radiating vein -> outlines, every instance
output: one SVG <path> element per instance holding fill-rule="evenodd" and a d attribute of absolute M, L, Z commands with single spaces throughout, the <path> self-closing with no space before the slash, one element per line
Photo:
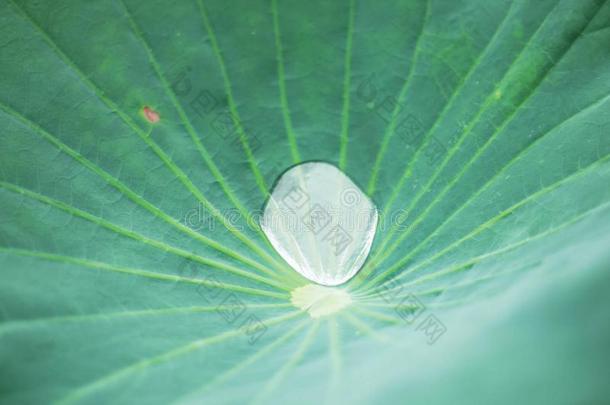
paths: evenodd
<path fill-rule="evenodd" d="M 203 338 L 175 348 L 153 357 L 146 358 L 128 366 L 105 375 L 96 380 L 69 393 L 57 403 L 63 404 L 72 403 L 80 400 L 89 395 L 123 379 L 154 366 L 164 363 L 202 348 L 222 342 L 237 336 L 243 333 L 240 329 L 233 329 L 226 332 L 210 337 Z M 299 310 L 288 314 L 275 317 L 263 321 L 268 327 L 276 325 L 294 318 L 302 314 Z"/>
<path fill-rule="evenodd" d="M 213 387 L 222 384 L 233 377 L 238 373 L 244 369 L 270 354 L 276 349 L 286 343 L 305 327 L 309 322 L 309 320 L 305 320 L 289 330 L 280 336 L 272 342 L 245 359 L 241 361 L 226 371 L 218 375 L 198 388 L 182 396 L 171 403 L 177 404 L 190 397 L 196 396 L 208 391 Z"/>
<path fill-rule="evenodd" d="M 134 17 L 123 0 L 118 0 L 122 5 L 131 28 L 137 36 L 148 57 L 149 61 L 178 114 L 197 149 L 205 163 L 231 202 L 239 211 L 244 218 L 249 218 L 249 212 L 238 199 L 217 166 L 206 148 L 201 141 L 187 114 L 168 81 L 153 51 Z M 251 248 L 255 249 L 257 253 L 280 269 L 284 269 L 284 266 L 280 264 L 257 245 L 252 242 Z M 253 222 L 252 225 L 257 233 L 265 240 L 266 240 L 260 228 L 257 223 Z"/>
<path fill-rule="evenodd" d="M 411 273 L 425 264 L 429 263 L 458 246 L 465 241 L 470 239 L 486 229 L 492 226 L 503 218 L 509 215 L 514 211 L 539 197 L 551 192 L 563 185 L 584 175 L 591 170 L 594 169 L 610 160 L 610 153 L 602 158 L 580 169 L 556 182 L 553 183 L 526 197 L 478 226 L 473 230 L 448 246 L 440 250 L 425 261 L 415 267 L 403 272 L 400 276 L 401 278 Z M 402 259 L 370 281 L 367 286 L 367 290 L 377 285 L 389 276 L 399 270 L 408 260 Z"/>
<path fill-rule="evenodd" d="M 571 42 L 569 46 L 564 49 L 556 60 L 552 62 L 542 75 L 530 88 L 527 95 L 523 98 L 513 110 L 494 131 L 486 140 L 484 144 L 478 148 L 475 154 L 463 165 L 458 173 L 443 188 L 442 192 L 437 194 L 431 203 L 429 203 L 424 211 L 415 219 L 406 232 L 402 233 L 390 247 L 384 250 L 383 257 L 375 262 L 380 263 L 385 258 L 389 257 L 400 245 L 417 227 L 426 217 L 433 207 L 440 202 L 445 195 L 484 152 L 512 121 L 517 115 L 521 108 L 535 93 L 535 91 L 544 81 L 577 41 L 576 40 Z M 483 107 L 467 127 L 463 130 L 459 140 L 453 146 L 442 162 L 436 169 L 434 173 L 413 199 L 406 211 L 410 212 L 417 204 L 441 173 L 456 152 L 457 153 L 471 131 L 479 120 L 480 116 L 485 109 Z M 482 105 L 488 105 L 493 104 L 495 96 L 492 92 Z M 396 231 L 396 227 L 386 237 L 388 240 Z M 589 24 L 586 24 L 581 28 L 580 33 L 584 31 Z M 507 78 L 511 72 L 509 71 L 503 80 L 503 83 Z M 522 53 L 515 63 L 524 55 Z M 590 22 L 596 14 L 594 14 L 589 21 Z"/>
<path fill-rule="evenodd" d="M 125 184 L 99 166 L 87 159 L 78 152 L 54 136 L 34 122 L 24 116 L 10 107 L 0 102 L 0 109 L 27 127 L 46 140 L 54 146 L 97 175 L 131 200 L 151 213 L 156 217 L 166 222 L 185 234 L 218 251 L 226 255 L 273 277 L 278 275 L 261 264 L 249 258 L 238 253 L 222 244 L 195 231 L 174 218 L 145 199 L 135 192 Z"/>
<path fill-rule="evenodd" d="M 377 331 L 373 329 L 367 324 L 361 320 L 353 314 L 346 311 L 342 311 L 340 316 L 357 329 L 361 333 L 372 338 L 380 343 L 387 343 L 388 339 L 384 336 L 380 335 Z"/>
<path fill-rule="evenodd" d="M 120 266 L 97 261 L 53 253 L 0 246 L 1 253 L 32 257 L 63 263 L 77 265 L 104 271 L 108 271 L 113 272 L 156 280 L 184 283 L 224 290 L 256 296 L 268 297 L 286 300 L 290 298 L 288 294 L 280 292 L 269 291 L 222 282 L 212 281 L 205 279 L 187 277 L 164 273 L 154 272 L 142 269 Z"/>
<path fill-rule="evenodd" d="M 512 8 L 516 2 L 512 2 L 503 19 L 494 33 L 483 49 L 478 55 L 466 74 L 462 78 L 453 91 L 450 97 L 439 114 L 436 117 L 433 123 L 423 136 L 422 141 L 418 146 L 412 158 L 407 165 L 398 182 L 393 189 L 383 211 L 386 212 L 390 209 L 407 179 L 411 176 L 413 168 L 420 158 L 422 152 L 433 134 L 442 122 L 447 112 L 450 111 L 461 92 L 479 66 L 482 60 L 493 47 L 510 19 Z"/>
<path fill-rule="evenodd" d="M 28 13 L 14 2 L 14 0 L 9 0 L 20 14 L 25 18 L 40 35 L 49 46 L 60 58 L 78 77 L 85 86 L 123 120 L 151 149 L 193 196 L 197 198 L 215 218 L 221 221 L 230 232 L 256 252 L 259 253 L 259 248 L 250 240 L 234 227 L 229 225 L 220 212 L 208 201 L 187 176 L 159 146 L 148 135 L 140 126 L 136 124 L 130 116 L 121 110 L 117 104 L 104 95 L 104 91 L 97 86 L 59 47 L 56 43 L 36 22 Z"/>
<path fill-rule="evenodd" d="M 456 209 L 431 233 L 410 250 L 409 254 L 402 259 L 407 259 L 414 256 L 427 242 L 439 233 L 441 229 L 463 210 L 467 207 L 469 203 L 475 199 L 491 186 L 495 180 L 501 178 L 504 172 L 511 167 L 530 150 L 543 140 L 549 134 L 561 128 L 574 119 L 605 103 L 610 97 L 610 93 L 592 103 L 570 116 L 566 118 L 538 137 L 535 140 L 505 163 L 500 170 L 487 180 L 485 184 L 481 187 Z M 439 195 L 428 207 L 432 207 L 439 202 L 442 197 L 459 178 L 466 171 L 460 171 L 451 183 L 450 182 L 444 192 Z M 378 264 L 390 255 L 384 255 L 376 261 Z M 429 209 L 427 209 L 420 215 L 421 219 Z"/>
<path fill-rule="evenodd" d="M 444 196 L 472 165 L 504 130 L 508 125 L 517 115 L 523 105 L 535 94 L 535 90 L 548 78 L 550 73 L 559 63 L 577 41 L 572 41 L 569 46 L 564 49 L 561 54 L 531 86 L 526 95 L 511 112 L 485 141 L 483 145 L 477 149 L 476 153 L 464 164 L 460 170 L 443 188 L 411 224 L 406 232 L 405 230 L 388 249 L 383 249 L 383 242 L 382 244 L 383 254 L 380 259 L 374 260 L 377 264 L 381 263 L 385 258 L 389 257 L 425 218 L 432 208 L 441 201 Z M 425 185 L 420 190 L 407 209 L 409 213 L 413 207 L 415 207 L 428 189 L 438 177 L 465 140 L 468 134 L 472 129 L 479 118 L 478 114 L 462 133 L 459 140 L 455 144 L 445 158 Z M 492 103 L 495 94 L 490 94 L 484 104 Z M 581 29 L 581 34 L 593 19 L 595 13 Z M 389 240 L 395 232 L 396 228 L 387 235 L 386 240 Z M 509 75 L 510 71 L 506 74 Z"/>
<path fill-rule="evenodd" d="M 4 188 L 13 192 L 56 208 L 76 217 L 86 220 L 107 229 L 117 234 L 156 248 L 162 251 L 195 261 L 214 269 L 221 270 L 237 275 L 244 278 L 271 286 L 281 290 L 289 290 L 289 288 L 271 279 L 238 268 L 227 263 L 212 259 L 207 258 L 173 246 L 158 240 L 150 238 L 133 231 L 129 230 L 88 212 L 76 208 L 63 202 L 14 184 L 0 181 L 0 187 Z"/>
<path fill-rule="evenodd" d="M 280 104 L 286 133 L 289 143 L 293 161 L 296 164 L 300 163 L 301 159 L 297 144 L 296 135 L 293 129 L 287 94 L 283 53 L 283 49 L 281 39 L 277 4 L 277 0 L 271 0 L 271 7 L 273 18 L 273 24 L 275 43 L 277 65 L 278 83 L 280 98 Z"/>
<path fill-rule="evenodd" d="M 416 295 L 423 297 L 428 296 L 438 297 L 443 293 L 447 291 L 457 290 L 479 284 L 483 282 L 492 280 L 509 275 L 522 272 L 529 268 L 528 266 L 513 268 L 507 270 L 497 271 L 491 274 L 487 274 L 482 276 L 455 283 L 448 285 L 444 285 L 416 292 Z"/>
<path fill-rule="evenodd" d="M 429 296 L 433 298 L 437 298 L 447 291 L 457 290 L 479 284 L 483 282 L 492 280 L 509 275 L 514 275 L 517 273 L 524 272 L 529 266 L 513 268 L 507 270 L 499 271 L 463 281 L 419 291 L 415 291 L 404 295 L 398 295 L 394 297 L 397 303 L 395 306 L 399 305 L 404 300 L 410 297 L 415 296 L 422 299 Z M 371 303 L 380 302 L 379 298 L 373 298 L 367 301 L 363 301 L 362 305 L 366 307 Z M 426 304 L 427 309 L 431 304 Z"/>
<path fill-rule="evenodd" d="M 392 316 L 376 311 L 369 309 L 363 308 L 361 304 L 358 304 L 353 308 L 355 312 L 360 313 L 365 316 L 372 319 L 386 323 L 394 325 L 404 323 L 400 318 Z"/>
<path fill-rule="evenodd" d="M 358 304 L 366 308 L 370 307 L 373 308 L 380 308 L 384 310 L 392 310 L 396 311 L 397 307 L 406 306 L 406 305 L 400 303 L 389 303 L 385 300 L 381 299 L 374 300 L 373 299 L 369 300 L 363 301 Z M 438 302 L 426 303 L 426 308 L 431 309 L 454 308 L 462 304 L 470 302 L 464 298 L 459 300 L 449 300 Z M 412 297 L 409 294 L 408 297 Z"/>
<path fill-rule="evenodd" d="M 443 276 L 453 274 L 469 268 L 478 263 L 488 258 L 512 251 L 520 247 L 553 234 L 573 225 L 596 212 L 601 211 L 610 207 L 610 201 L 575 216 L 559 225 L 540 233 L 523 239 L 517 242 L 509 244 L 501 248 L 470 258 L 463 262 L 446 266 L 408 282 L 400 284 L 393 288 L 384 291 L 389 294 L 399 289 L 435 280 Z M 359 300 L 364 299 L 373 295 L 375 286 L 370 286 L 357 295 Z M 411 273 L 433 262 L 435 259 L 428 259 L 411 268 L 408 273 Z M 404 278 L 407 274 L 403 273 L 394 278 L 397 281 Z"/>
<path fill-rule="evenodd" d="M 430 17 L 431 6 L 430 4 L 431 0 L 425 0 L 425 8 L 423 21 L 415 43 L 412 60 L 410 64 L 406 78 L 398 96 L 396 103 L 391 115 L 389 123 L 384 134 L 377 154 L 373 166 L 367 189 L 367 193 L 370 197 L 375 193 L 377 181 L 378 173 L 381 167 L 382 161 L 396 126 L 399 113 L 411 83 L 420 52 L 421 41 L 425 34 L 426 26 Z"/>
<path fill-rule="evenodd" d="M 355 0 L 349 0 L 348 19 L 348 25 L 346 39 L 346 47 L 344 65 L 343 98 L 343 103 L 341 124 L 339 162 L 339 168 L 345 170 L 347 158 L 347 152 L 349 125 L 350 99 L 350 93 L 352 52 L 352 48 L 354 29 L 355 9 L 354 4 Z M 273 0 L 274 4 L 278 0 Z"/>
<path fill-rule="evenodd" d="M 482 115 L 495 101 L 495 94 L 491 92 L 485 100 L 482 106 L 471 120 L 469 124 L 462 129 L 460 137 L 454 144 L 449 152 L 444 158 L 441 164 L 435 167 L 435 171 L 413 199 L 406 209 L 407 213 L 411 211 L 425 194 L 432 183 L 436 180 L 453 156 L 458 150 L 474 127 L 479 121 Z M 557 58 L 551 62 L 541 75 L 537 76 L 534 80 L 526 94 L 513 109 L 511 113 L 504 119 L 501 126 L 496 128 L 493 134 L 487 138 L 485 145 L 488 145 L 497 135 L 516 115 L 520 111 L 520 107 L 533 95 L 540 84 L 546 80 L 553 69 L 563 58 L 576 41 L 572 40 L 569 46 L 565 47 Z M 407 231 L 400 235 L 390 248 L 386 249 L 387 243 L 397 231 L 397 227 L 394 225 L 380 245 L 379 249 L 370 262 L 370 265 L 366 272 L 368 275 L 372 270 L 373 265 L 377 265 L 391 254 L 400 244 L 415 228 L 415 222 L 420 223 L 423 219 L 421 213 L 414 221 Z M 525 51 L 541 30 L 552 11 L 545 18 L 534 33 L 522 48 L 518 55 L 509 67 L 501 82 L 504 86 L 506 81 L 507 82 L 517 63 L 522 60 Z M 581 28 L 579 32 L 584 31 L 594 16 L 594 14 Z M 463 172 L 472 164 L 472 160 L 462 168 Z M 440 201 L 438 194 L 433 202 Z"/>
<path fill-rule="evenodd" d="M 481 61 L 497 38 L 502 31 L 498 29 L 484 50 L 477 59 L 465 77 L 454 91 L 449 101 L 445 106 L 433 125 L 427 132 L 414 157 L 408 165 L 393 191 L 386 206 L 386 210 L 390 208 L 402 189 L 406 180 L 411 177 L 414 167 L 431 138 L 433 131 L 442 123 L 442 119 L 450 109 L 470 77 L 475 72 Z M 443 160 L 440 165 L 436 165 L 435 169 L 432 175 L 425 184 L 411 201 L 408 207 L 403 210 L 409 213 L 423 195 L 427 188 L 436 178 L 459 147 L 466 136 L 478 121 L 481 116 L 494 99 L 493 93 L 488 95 L 482 105 L 466 127 L 461 129 L 460 139 L 455 143 L 450 152 Z M 544 25 L 554 9 L 554 7 L 545 17 L 534 32 L 529 38 L 527 42 L 523 44 L 519 52 L 507 69 L 503 79 L 505 79 L 520 59 L 525 51 Z M 371 266 L 378 263 L 379 256 L 382 251 L 385 258 L 386 246 L 392 239 L 398 228 L 393 225 L 380 243 L 379 248 L 369 262 Z M 371 269 L 370 267 L 367 271 L 367 274 Z"/>
<path fill-rule="evenodd" d="M 333 317 L 328 320 L 329 340 L 329 356 L 331 365 L 327 396 L 331 394 L 334 391 L 338 384 L 342 366 L 341 355 L 340 337 L 338 327 L 338 322 L 336 317 Z"/>
<path fill-rule="evenodd" d="M 104 321 L 112 321 L 123 318 L 132 318 L 141 319 L 142 317 L 174 315 L 179 314 L 192 314 L 218 311 L 218 304 L 211 306 L 197 306 L 160 308 L 100 313 L 76 315 L 69 315 L 30 319 L 8 320 L 0 323 L 0 335 L 16 329 L 20 329 L 58 324 Z M 289 303 L 277 303 L 273 304 L 247 304 L 248 308 L 258 309 L 265 308 L 287 308 L 293 305 Z M 0 252 L 6 252 L 6 249 L 0 248 Z M 212 288 L 211 284 L 206 286 Z"/>
<path fill-rule="evenodd" d="M 202 0 L 197 0 L 201 15 L 212 46 L 212 49 L 218 61 L 223 81 L 231 115 L 242 145 L 247 157 L 248 162 L 257 184 L 264 198 L 268 197 L 269 191 L 267 185 L 256 162 L 238 113 L 236 104 L 233 96 L 232 87 L 221 51 L 215 34 L 209 19 Z"/>
<path fill-rule="evenodd" d="M 284 365 L 283 367 L 278 370 L 262 389 L 252 402 L 253 404 L 258 403 L 265 402 L 268 397 L 277 387 L 286 376 L 301 360 L 313 342 L 319 327 L 320 321 L 314 321 L 314 323 L 310 328 L 307 334 L 297 349 Z"/>

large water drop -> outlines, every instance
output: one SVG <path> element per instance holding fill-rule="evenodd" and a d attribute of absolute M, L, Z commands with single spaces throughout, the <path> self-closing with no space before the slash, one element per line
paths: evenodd
<path fill-rule="evenodd" d="M 323 162 L 311 162 L 298 165 L 285 172 L 277 182 L 267 203 L 261 221 L 261 227 L 273 246 L 291 267 L 308 279 L 316 283 L 329 286 L 339 285 L 349 280 L 359 271 L 367 257 L 375 235 L 378 218 L 377 209 L 373 203 L 347 176 L 334 166 Z"/>

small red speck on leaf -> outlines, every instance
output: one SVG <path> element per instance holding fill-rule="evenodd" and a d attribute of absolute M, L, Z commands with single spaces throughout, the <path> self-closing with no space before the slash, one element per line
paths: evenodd
<path fill-rule="evenodd" d="M 154 111 L 153 109 L 148 106 L 144 106 L 146 107 L 143 107 L 143 112 L 146 119 L 151 123 L 156 123 L 160 120 L 160 116 L 158 112 Z"/>

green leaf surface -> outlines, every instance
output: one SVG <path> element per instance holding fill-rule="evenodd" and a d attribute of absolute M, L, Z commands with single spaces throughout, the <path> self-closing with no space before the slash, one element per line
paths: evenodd
<path fill-rule="evenodd" d="M 392 0 L 296 1 L 292 0 L 94 1 L 0 0 L 0 403 L 182 403 L 603 403 L 608 397 L 608 300 L 610 253 L 610 3 L 600 0 Z M 371 253 L 361 272 L 343 287 L 354 301 L 342 311 L 318 319 L 291 304 L 291 291 L 309 283 L 283 261 L 264 236 L 257 222 L 274 183 L 290 166 L 307 161 L 327 161 L 342 169 L 378 206 L 380 221 Z M 429 322 L 444 330 L 435 334 Z"/>

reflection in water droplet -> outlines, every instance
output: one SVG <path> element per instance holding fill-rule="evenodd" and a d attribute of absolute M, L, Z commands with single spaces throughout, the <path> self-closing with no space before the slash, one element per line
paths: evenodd
<path fill-rule="evenodd" d="M 282 175 L 276 185 L 265 207 L 264 214 L 261 220 L 261 226 L 265 234 L 279 254 L 298 272 L 308 279 L 322 285 L 334 286 L 344 283 L 353 277 L 362 266 L 367 257 L 375 235 L 378 218 L 377 209 L 373 203 L 349 178 L 333 165 L 320 162 L 309 162 L 293 167 Z"/>

